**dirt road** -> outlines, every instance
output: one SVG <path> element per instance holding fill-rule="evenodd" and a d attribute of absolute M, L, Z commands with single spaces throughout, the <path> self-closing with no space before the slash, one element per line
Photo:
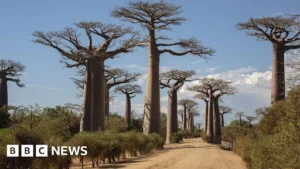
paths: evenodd
<path fill-rule="evenodd" d="M 189 139 L 180 144 L 166 145 L 164 150 L 155 153 L 150 155 L 133 158 L 122 161 L 116 164 L 103 166 L 99 168 L 109 168 L 113 169 L 117 168 L 130 169 L 247 169 L 244 163 L 240 157 L 232 152 L 228 151 L 222 150 L 215 145 L 211 145 L 204 142 L 200 139 Z"/>

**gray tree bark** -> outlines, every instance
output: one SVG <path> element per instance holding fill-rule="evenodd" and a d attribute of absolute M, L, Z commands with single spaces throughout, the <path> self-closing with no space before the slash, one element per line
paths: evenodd
<path fill-rule="evenodd" d="M 205 123 L 204 126 L 204 131 L 206 134 L 207 130 L 208 118 L 208 103 L 209 102 L 205 101 L 205 110 L 204 123 Z"/>
<path fill-rule="evenodd" d="M 190 131 L 193 132 L 194 132 L 194 116 L 192 113 L 190 116 L 191 121 L 190 119 Z"/>
<path fill-rule="evenodd" d="M 125 115 L 125 119 L 129 127 L 131 124 L 131 115 L 132 117 L 131 112 L 131 98 L 129 94 L 126 94 L 126 106 Z"/>
<path fill-rule="evenodd" d="M 182 130 L 186 130 L 186 120 L 187 122 L 186 113 L 186 105 L 184 105 L 183 113 L 183 117 L 182 120 L 183 118 L 182 122 L 183 120 L 182 125 Z"/>
<path fill-rule="evenodd" d="M 189 112 L 187 112 L 188 116 L 187 121 L 187 131 L 191 131 L 190 125 L 191 121 L 191 116 Z"/>
<path fill-rule="evenodd" d="M 105 115 L 106 117 L 109 116 L 110 111 L 109 113 L 110 110 L 109 99 L 110 94 L 109 91 L 110 90 L 107 86 L 105 83 L 105 85 L 106 86 L 105 89 L 106 89 L 105 92 Z"/>
<path fill-rule="evenodd" d="M 273 43 L 273 53 L 272 72 L 272 84 L 271 99 L 271 103 L 272 103 L 285 99 L 285 65 L 284 58 L 285 48 L 283 43 L 281 42 L 276 42 L 278 43 Z"/>
<path fill-rule="evenodd" d="M 159 73 L 159 64 L 160 60 L 159 55 L 160 55 L 158 50 L 155 38 L 155 31 L 150 29 L 149 34 L 149 44 L 148 51 L 149 49 L 148 64 L 148 71 L 146 87 L 145 99 L 144 112 L 144 119 L 143 132 L 144 134 L 155 133 L 159 133 L 160 129 L 160 94 Z"/>
<path fill-rule="evenodd" d="M 82 116 L 80 124 L 80 132 L 85 131 L 91 131 L 92 127 L 92 116 L 91 105 L 92 93 L 91 78 L 90 61 L 88 61 L 87 70 L 85 80 L 83 94 L 83 103 L 82 112 Z"/>
<path fill-rule="evenodd" d="M 5 73 L 1 73 L 0 76 L 1 74 L 0 81 L 0 108 L 1 108 L 8 105 L 8 93 L 7 82 Z"/>
<path fill-rule="evenodd" d="M 92 119 L 92 131 L 104 130 L 105 106 L 105 100 L 106 102 L 105 95 L 105 91 L 106 83 L 105 85 L 104 66 L 104 61 L 99 61 L 97 62 L 91 62 L 91 66 L 92 74 L 91 72 L 92 84 L 92 92 L 93 90 L 92 98 L 93 96 L 92 103 L 92 108 L 93 112 Z"/>
<path fill-rule="evenodd" d="M 213 106 L 214 108 L 213 99 L 213 94 L 211 89 L 209 92 L 208 112 L 207 125 L 207 130 L 206 134 L 208 141 L 208 142 L 212 142 L 213 141 L 212 139 L 214 135 L 213 134 L 213 108 L 214 110 Z"/>
<path fill-rule="evenodd" d="M 171 142 L 171 137 L 172 133 L 174 133 L 178 131 L 178 124 L 177 107 L 177 90 L 171 88 L 168 93 L 168 110 L 167 123 L 166 140 L 166 144 L 172 143 Z"/>
<path fill-rule="evenodd" d="M 220 115 L 221 127 L 224 127 L 224 114 L 223 113 L 221 114 Z"/>
<path fill-rule="evenodd" d="M 220 115 L 219 106 L 218 99 L 216 98 L 214 98 L 214 104 L 213 119 L 214 124 L 213 122 L 214 127 L 213 125 L 214 131 L 214 143 L 219 144 L 221 144 L 221 128 Z"/>

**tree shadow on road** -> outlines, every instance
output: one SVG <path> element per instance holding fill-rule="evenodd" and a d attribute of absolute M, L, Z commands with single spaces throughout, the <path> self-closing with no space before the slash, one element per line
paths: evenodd
<path fill-rule="evenodd" d="M 211 149 L 215 147 L 210 145 L 206 146 L 195 146 L 188 145 L 184 146 L 176 147 L 172 147 L 166 148 L 171 150 L 178 149 L 190 149 L 188 148 L 195 149 Z"/>

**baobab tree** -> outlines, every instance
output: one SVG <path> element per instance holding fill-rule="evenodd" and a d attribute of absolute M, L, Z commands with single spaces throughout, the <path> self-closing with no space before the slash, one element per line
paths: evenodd
<path fill-rule="evenodd" d="M 193 131 L 194 125 L 194 114 L 198 114 L 197 109 L 198 104 L 197 102 L 193 100 L 189 100 L 186 105 L 187 117 L 188 115 L 187 120 L 187 130 L 189 131 Z"/>
<path fill-rule="evenodd" d="M 110 67 L 106 66 L 105 67 L 105 80 L 106 84 L 105 97 L 106 100 L 105 105 L 105 115 L 108 116 L 110 111 L 109 104 L 109 102 L 113 100 L 113 98 L 110 94 L 110 89 L 118 85 L 119 85 L 132 82 L 137 80 L 140 75 L 139 73 L 130 73 L 127 71 L 123 69 L 118 68 L 110 69 Z M 76 85 L 79 89 L 83 90 L 85 81 L 84 77 L 86 73 L 85 70 L 86 69 L 79 69 L 77 73 L 80 78 L 81 79 L 75 78 L 71 78 Z M 78 96 L 82 96 L 81 94 Z"/>
<path fill-rule="evenodd" d="M 87 131 L 104 130 L 105 106 L 105 84 L 104 61 L 108 59 L 114 59 L 117 55 L 130 52 L 135 47 L 139 45 L 140 39 L 137 32 L 132 31 L 132 29 L 110 24 L 104 24 L 100 22 L 80 22 L 75 24 L 75 28 L 68 27 L 61 31 L 57 31 L 45 33 L 40 31 L 35 31 L 32 35 L 36 38 L 33 42 L 51 47 L 56 50 L 62 55 L 64 59 L 71 60 L 72 64 L 66 61 L 63 61 L 68 68 L 84 66 L 86 72 L 85 79 L 83 99 L 83 116 L 81 122 L 81 131 Z M 76 30 L 82 30 L 82 33 L 88 41 L 86 46 L 82 45 L 80 38 L 80 33 Z"/>
<path fill-rule="evenodd" d="M 253 36 L 260 40 L 269 41 L 272 43 L 273 48 L 272 79 L 271 104 L 272 103 L 285 99 L 285 61 L 284 54 L 288 51 L 294 49 L 300 49 L 300 25 L 299 21 L 298 16 L 290 16 L 282 17 L 276 16 L 278 17 L 251 18 L 246 22 L 237 24 L 237 28 L 240 30 L 244 30 L 248 31 L 248 35 Z"/>
<path fill-rule="evenodd" d="M 154 132 L 159 133 L 160 128 L 159 124 L 160 118 L 160 100 L 159 77 L 159 71 L 160 55 L 165 54 L 169 54 L 175 56 L 183 56 L 189 54 L 195 55 L 204 58 L 214 53 L 213 49 L 202 46 L 200 41 L 194 38 L 184 39 L 174 42 L 165 43 L 160 41 L 171 39 L 166 37 L 157 35 L 158 32 L 164 30 L 170 30 L 172 26 L 182 24 L 186 19 L 180 16 L 181 11 L 181 7 L 164 1 L 155 2 L 133 1 L 127 4 L 127 6 L 117 7 L 112 11 L 112 16 L 128 22 L 140 25 L 148 31 L 148 43 L 144 44 L 148 47 L 148 72 L 147 77 L 145 99 L 143 132 L 146 134 Z M 180 51 L 174 51 L 175 46 L 183 49 Z"/>
<path fill-rule="evenodd" d="M 105 73 L 106 89 L 105 95 L 106 97 L 105 115 L 108 116 L 109 114 L 110 109 L 109 108 L 110 89 L 118 85 L 119 85 L 136 81 L 141 74 L 139 73 L 130 73 L 127 71 L 123 69 L 117 68 L 113 69 L 106 69 Z"/>
<path fill-rule="evenodd" d="M 125 114 L 125 118 L 128 124 L 129 127 L 131 123 L 132 114 L 131 113 L 131 98 L 134 98 L 137 94 L 141 94 L 142 92 L 142 90 L 140 86 L 139 85 L 125 84 L 126 85 L 121 85 L 116 87 L 114 90 L 115 93 L 120 93 L 125 95 L 126 97 L 126 105 Z"/>
<path fill-rule="evenodd" d="M 204 89 L 203 92 L 203 93 L 196 94 L 195 97 L 196 98 L 204 101 L 205 103 L 204 118 L 204 130 L 205 134 L 207 132 L 208 118 L 208 111 L 209 95 L 207 90 L 206 93 Z"/>
<path fill-rule="evenodd" d="M 110 67 L 106 66 L 105 67 L 105 76 L 106 88 L 105 95 L 106 99 L 105 108 L 105 115 L 108 116 L 109 114 L 109 102 L 114 98 L 110 96 L 110 89 L 118 85 L 119 85 L 132 82 L 137 80 L 140 75 L 140 73 L 130 73 L 124 69 L 116 68 L 111 69 Z M 85 73 L 86 75 L 85 69 L 79 69 L 77 73 L 80 78 L 71 78 L 76 85 L 79 89 L 83 90 L 85 81 L 84 79 Z M 83 95 L 78 95 L 81 96 Z"/>
<path fill-rule="evenodd" d="M 236 93 L 237 92 L 235 87 L 231 86 L 231 82 L 220 79 L 208 78 L 204 78 L 199 80 L 199 84 L 194 85 L 188 88 L 188 90 L 193 91 L 198 93 L 200 93 L 194 97 L 196 97 L 202 99 L 208 99 L 207 110 L 207 120 L 205 119 L 207 121 L 206 126 L 206 134 L 208 138 L 209 141 L 215 143 L 220 143 L 221 141 L 221 123 L 220 118 L 219 101 L 220 97 L 224 95 L 232 95 Z"/>
<path fill-rule="evenodd" d="M 21 76 L 25 69 L 25 66 L 19 62 L 18 62 L 11 60 L 4 59 L 0 59 L 0 108 L 3 111 L 7 112 L 8 100 L 8 87 L 7 83 L 10 82 L 14 82 L 17 86 L 22 87 L 26 86 L 25 85 L 21 83 L 19 77 Z"/>
<path fill-rule="evenodd" d="M 177 109 L 178 105 L 177 104 L 178 100 L 177 99 L 177 91 L 183 86 L 186 81 L 192 81 L 191 77 L 195 75 L 195 71 L 185 71 L 174 69 L 176 70 L 171 70 L 166 72 L 160 73 L 160 84 L 161 88 L 169 88 L 168 95 L 168 108 L 167 121 L 166 142 L 167 144 L 171 143 L 171 137 L 172 133 L 176 133 L 178 130 L 178 120 Z"/>
<path fill-rule="evenodd" d="M 257 117 L 251 116 L 246 116 L 246 117 L 248 121 L 248 125 L 249 129 L 250 127 L 252 124 L 251 125 L 252 121 L 258 120 L 257 119 Z"/>
<path fill-rule="evenodd" d="M 189 123 L 189 131 L 194 132 L 194 119 L 196 116 L 200 116 L 200 114 L 196 109 L 192 109 L 189 113 L 189 117 L 191 117 L 187 120 L 189 120 L 188 125 Z"/>
<path fill-rule="evenodd" d="M 238 112 L 235 114 L 236 116 L 239 120 L 239 127 L 242 127 L 242 117 L 246 115 L 245 114 L 244 112 Z"/>
<path fill-rule="evenodd" d="M 197 126 L 199 131 L 201 131 L 201 129 L 202 123 L 196 123 L 196 127 Z"/>
<path fill-rule="evenodd" d="M 187 105 L 191 102 L 193 102 L 193 100 L 187 99 L 182 99 L 178 101 L 178 105 L 182 106 L 183 107 L 182 116 L 182 130 L 187 130 Z"/>
<path fill-rule="evenodd" d="M 232 108 L 225 106 L 221 106 L 219 107 L 220 111 L 220 116 L 221 120 L 220 118 L 221 123 L 221 127 L 224 127 L 224 115 L 227 114 L 232 113 Z"/>
<path fill-rule="evenodd" d="M 178 115 L 182 116 L 181 117 L 181 127 L 183 131 L 184 129 L 184 125 L 186 125 L 182 122 L 187 119 L 186 118 L 186 116 L 184 119 L 184 110 L 182 109 L 180 109 L 177 111 Z M 186 115 L 186 114 L 185 113 L 185 115 Z"/>

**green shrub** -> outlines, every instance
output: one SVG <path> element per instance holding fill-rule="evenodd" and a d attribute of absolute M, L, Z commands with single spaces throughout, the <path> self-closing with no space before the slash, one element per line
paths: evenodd
<path fill-rule="evenodd" d="M 299 130 L 300 126 L 300 87 L 295 87 L 288 95 L 285 101 L 278 102 L 274 104 L 265 112 L 263 112 L 261 119 L 257 125 L 250 129 L 231 130 L 226 126 L 222 132 L 223 137 L 229 137 L 230 135 L 234 135 L 234 151 L 241 155 L 250 168 L 255 169 L 266 169 L 264 168 L 273 169 L 296 169 L 300 168 L 300 154 L 299 156 L 300 148 L 300 134 Z"/>
<path fill-rule="evenodd" d="M 157 149 L 163 149 L 163 146 L 165 142 L 165 139 L 160 136 L 159 134 L 153 133 L 151 134 L 149 134 L 148 137 L 149 137 L 151 142 L 154 144 L 154 148 Z"/>
<path fill-rule="evenodd" d="M 201 133 L 198 131 L 193 132 L 184 130 L 181 130 L 177 132 L 182 136 L 182 137 L 186 139 L 191 138 L 197 138 L 201 136 Z"/>
<path fill-rule="evenodd" d="M 171 138 L 171 142 L 174 143 L 181 143 L 183 141 L 183 137 L 182 132 L 178 132 L 176 133 L 172 133 Z"/>
<path fill-rule="evenodd" d="M 206 135 L 206 134 L 203 130 L 200 135 L 201 135 L 201 137 L 204 142 L 208 142 Z"/>
<path fill-rule="evenodd" d="M 124 117 L 122 117 L 116 113 L 112 114 L 110 114 L 105 120 L 105 129 L 109 131 L 118 132 L 124 132 L 128 131 L 129 126 L 128 125 Z"/>
<path fill-rule="evenodd" d="M 6 107 L 5 106 L 1 108 L 0 109 L 0 128 L 5 128 L 9 127 L 11 121 L 10 118 L 10 114 L 8 112 Z"/>

